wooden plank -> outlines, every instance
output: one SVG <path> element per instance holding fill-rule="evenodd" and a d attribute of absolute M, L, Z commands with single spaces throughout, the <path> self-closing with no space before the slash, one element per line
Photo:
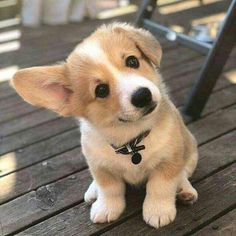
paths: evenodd
<path fill-rule="evenodd" d="M 211 95 L 203 111 L 202 115 L 206 115 L 210 113 L 214 112 L 223 107 L 226 107 L 236 103 L 236 84 L 235 84 L 230 87 L 216 92 L 216 93 Z"/>
<path fill-rule="evenodd" d="M 9 122 L 5 122 L 2 124 L 0 124 L 0 132 L 2 137 L 10 135 L 17 132 L 25 130 L 40 124 L 45 123 L 48 121 L 55 119 L 59 117 L 55 113 L 42 109 L 38 109 L 33 112 L 30 113 L 23 116 L 18 117 L 14 119 Z"/>
<path fill-rule="evenodd" d="M 49 183 L 73 173 L 81 170 L 87 167 L 80 149 L 79 147 L 64 153 L 42 162 L 19 171 L 0 178 L 0 187 L 1 191 L 0 196 L 0 205 L 8 201 L 38 188 Z"/>
<path fill-rule="evenodd" d="M 180 206 L 178 212 L 177 217 L 173 223 L 165 227 L 161 228 L 157 230 L 146 225 L 142 218 L 141 214 L 138 215 L 109 231 L 101 235 L 128 235 L 129 232 L 132 232 L 132 235 L 176 235 L 174 236 L 189 234 L 194 229 L 202 225 L 225 210 L 225 209 L 229 208 L 235 204 L 236 192 L 234 188 L 236 177 L 233 173 L 236 171 L 236 164 L 233 165 L 204 180 L 199 183 L 195 185 L 199 193 L 200 199 L 189 209 L 188 207 Z"/>
<path fill-rule="evenodd" d="M 15 152 L 11 152 L 0 156 L 0 177 L 35 164 L 46 160 L 54 156 L 59 154 L 70 150 L 73 148 L 80 146 L 80 137 L 79 128 L 74 129 L 54 136 L 42 141 L 17 150 Z"/>
<path fill-rule="evenodd" d="M 168 70 L 164 70 L 162 73 L 164 78 L 167 80 L 167 79 L 176 78 L 178 76 L 185 75 L 192 72 L 190 71 L 193 71 L 200 70 L 201 66 L 202 64 L 203 66 L 204 58 L 202 57 L 198 58 L 194 58 L 186 62 L 181 64 L 181 62 L 177 67 L 176 69 L 175 67 L 173 68 Z"/>
<path fill-rule="evenodd" d="M 13 96 L 11 96 L 4 99 L 0 100 L 0 122 L 4 122 L 27 113 L 29 113 L 36 110 L 37 108 L 34 107 L 25 102 L 17 95 Z"/>
<path fill-rule="evenodd" d="M 174 77 L 168 78 L 164 78 L 164 80 L 170 92 L 176 92 L 184 88 L 190 87 L 189 88 L 190 90 L 194 83 L 195 81 L 198 77 L 200 71 L 198 70 L 200 69 L 195 69 L 197 70 L 194 70 L 189 73 L 182 75 Z M 224 68 L 224 72 L 219 78 L 213 90 L 213 92 L 218 90 L 222 88 L 224 88 L 233 84 L 224 74 L 234 70 L 235 69 L 236 59 L 232 57 L 227 63 Z"/>
<path fill-rule="evenodd" d="M 185 63 L 181 63 L 181 62 L 175 65 L 171 66 L 164 67 L 163 72 L 162 70 L 163 77 L 165 80 L 166 81 L 171 79 L 175 79 L 179 77 L 179 76 L 183 76 L 188 74 L 194 71 L 198 71 L 200 73 L 202 67 L 205 61 L 205 57 L 201 56 L 197 57 L 192 56 L 194 57 L 190 58 L 188 59 L 190 60 L 186 60 Z M 226 69 L 228 65 L 230 69 L 236 67 L 234 66 L 236 62 L 236 50 L 233 50 L 227 63 L 225 67 L 225 69 Z M 178 56 L 180 57 L 182 56 L 178 54 L 174 55 L 176 56 L 174 60 L 177 62 L 179 61 Z"/>
<path fill-rule="evenodd" d="M 236 176 L 231 176 L 236 169 L 236 164 L 202 181 L 196 185 L 201 197 L 198 202 L 190 209 L 182 206 L 178 206 L 179 213 L 175 222 L 168 226 L 157 231 L 148 226 L 144 223 L 140 214 L 137 216 L 127 220 L 127 218 L 133 215 L 142 205 L 142 198 L 139 194 L 133 195 L 133 200 L 129 201 L 127 205 L 128 210 L 121 216 L 120 223 L 125 222 L 111 230 L 109 229 L 115 226 L 120 222 L 115 222 L 108 224 L 92 224 L 89 220 L 89 208 L 85 204 L 81 204 L 61 213 L 30 228 L 16 235 L 24 236 L 33 234 L 36 235 L 76 235 L 79 233 L 80 236 L 94 234 L 98 235 L 107 230 L 109 231 L 104 235 L 129 235 L 131 231 L 133 235 L 149 235 L 149 233 L 155 235 L 182 235 L 183 231 L 191 230 L 192 226 L 196 227 L 198 224 L 202 224 L 205 220 L 212 217 L 231 205 L 235 203 L 234 197 L 236 193 L 233 188 L 234 183 Z M 222 175 L 227 177 L 223 178 L 222 179 Z M 214 197 L 209 198 L 209 196 L 216 196 Z M 199 219 L 201 215 L 203 218 Z"/>
<path fill-rule="evenodd" d="M 205 235 L 210 236 L 231 236 L 236 235 L 236 223 L 235 225 L 236 219 L 236 208 L 218 219 L 214 221 L 210 224 L 205 227 L 193 235 L 197 236 L 201 236 Z"/>
<path fill-rule="evenodd" d="M 236 101 L 236 85 L 233 85 L 229 87 L 224 88 L 226 89 L 216 91 L 215 93 L 212 93 L 203 111 L 202 115 L 206 115 L 213 112 L 217 111 L 217 110 L 231 105 L 235 103 Z M 190 89 L 188 88 L 186 88 L 179 91 L 172 93 L 171 96 L 173 103 L 178 107 L 184 105 L 184 102 L 187 101 L 187 97 L 190 91 Z"/>
<path fill-rule="evenodd" d="M 235 120 L 236 114 L 236 105 L 230 107 L 229 108 L 220 110 L 213 114 L 205 117 L 194 122 L 189 124 L 188 127 L 194 135 L 199 143 L 201 145 L 212 139 L 230 131 L 231 130 L 236 128 L 236 124 Z"/>
<path fill-rule="evenodd" d="M 1 82 L 0 85 L 0 100 L 4 98 L 8 97 L 14 94 L 15 94 L 14 88 L 13 90 L 9 84 L 9 81 L 5 81 L 7 82 Z"/>
<path fill-rule="evenodd" d="M 7 136 L 2 138 L 0 142 L 0 155 L 4 154 L 6 153 L 23 147 L 40 141 L 58 134 L 74 128 L 78 126 L 77 125 L 76 122 L 72 119 L 67 119 L 63 118 L 63 119 L 56 118 L 56 119 L 29 129 L 22 131 L 12 135 Z"/>
<path fill-rule="evenodd" d="M 192 181 L 196 182 L 198 180 L 204 177 L 205 177 L 211 173 L 217 171 L 218 169 L 230 164 L 236 161 L 236 148 L 235 144 L 236 140 L 236 132 L 235 130 L 231 132 L 224 135 L 219 138 L 200 147 L 199 150 L 200 156 L 197 168 L 192 178 Z M 211 168 L 212 172 L 209 172 L 209 168 Z"/>
<path fill-rule="evenodd" d="M 197 52 L 188 48 L 183 46 L 184 45 L 178 45 L 174 50 L 168 51 L 167 50 L 166 54 L 164 50 L 163 55 L 161 66 L 162 71 L 169 70 L 170 67 L 172 66 L 176 66 L 189 60 L 194 60 L 198 58 L 202 58 L 202 56 Z"/>
<path fill-rule="evenodd" d="M 201 163 L 202 166 L 208 166 L 208 167 L 205 172 L 201 172 L 201 174 L 197 174 L 197 178 L 201 179 L 205 176 L 206 176 L 215 171 L 222 166 L 231 163 L 233 163 L 232 162 L 233 157 L 235 161 L 235 157 L 233 153 L 235 152 L 235 145 L 228 145 L 228 149 L 227 153 L 232 154 L 229 156 L 225 156 L 227 157 L 223 159 L 222 160 L 221 155 L 223 155 L 224 151 L 225 142 L 228 143 L 228 140 L 233 138 L 229 136 L 226 139 L 226 136 L 222 136 L 222 137 L 217 139 L 212 142 L 210 142 L 208 146 L 204 145 L 200 148 L 200 156 L 202 156 L 202 152 L 204 151 L 204 147 L 206 147 L 206 149 L 213 150 L 217 147 L 221 147 L 218 152 L 219 155 L 216 156 L 216 158 L 210 158 L 208 162 L 208 158 L 203 158 L 203 160 Z M 128 217 L 136 212 L 140 209 L 141 206 L 142 192 L 141 195 L 136 192 L 134 194 L 135 197 L 130 196 L 130 202 L 132 203 L 127 205 L 131 207 L 130 208 L 121 220 L 124 220 L 124 217 Z M 15 199 L 13 203 L 11 202 L 7 203 L 3 205 L 4 209 L 8 209 L 11 213 L 12 209 L 14 209 L 14 211 L 18 212 L 18 208 L 20 204 L 21 198 L 17 199 Z M 107 225 L 102 225 L 98 226 L 96 225 L 92 225 L 89 222 L 88 218 L 86 218 L 87 224 L 83 226 L 88 230 L 95 230 L 107 227 Z M 30 219 L 34 217 L 33 219 L 38 222 L 41 218 L 41 214 L 37 210 L 37 215 L 36 217 L 34 212 L 31 211 L 26 214 L 32 215 L 31 214 L 34 216 L 28 216 L 26 218 Z M 13 222 L 15 220 L 15 224 L 11 223 L 13 224 L 15 228 L 11 228 L 11 232 L 17 230 L 19 226 L 20 227 L 17 222 L 20 219 L 16 218 L 18 219 L 12 219 Z M 79 227 L 79 224 L 77 223 L 82 220 L 82 224 L 84 219 L 78 220 L 78 218 L 75 219 L 77 220 L 73 222 L 76 225 L 72 225 L 68 226 L 73 229 L 73 227 Z M 32 221 L 21 219 L 25 222 L 24 226 L 30 224 L 28 223 L 32 223 Z M 86 208 L 86 212 L 83 213 L 87 216 L 89 214 L 88 212 L 88 208 Z M 205 128 L 204 126 L 202 129 L 202 133 L 204 132 Z M 72 202 L 69 204 L 74 204 L 73 200 L 72 198 Z M 81 201 L 81 197 L 80 199 L 77 199 L 77 201 Z M 52 208 L 50 213 L 54 212 Z M 80 217 L 82 213 L 81 213 L 77 217 Z M 19 213 L 18 217 L 22 216 Z M 234 136 L 236 133 L 236 131 L 234 131 Z M 84 209 L 84 206 L 82 206 L 82 209 Z M 220 160 L 215 160 L 218 158 Z M 205 122 L 207 123 L 207 119 Z M 197 168 L 197 172 L 199 171 Z M 195 181 L 197 180 L 195 177 Z M 1 213 L 1 209 L 0 207 L 0 211 Z M 223 121 L 222 124 L 224 125 Z M 29 192 L 27 195 L 30 194 Z M 67 196 L 69 195 L 64 194 Z M 75 215 L 72 216 L 75 217 Z M 68 228 L 65 229 L 68 230 Z M 64 232 L 63 229 L 62 232 Z M 89 182 L 90 180 L 87 181 Z M 13 205 L 8 205 L 11 204 Z M 16 215 L 17 217 L 17 212 Z"/>
<path fill-rule="evenodd" d="M 68 51 L 68 45 L 71 47 L 75 46 L 85 35 L 87 35 L 93 31 L 95 26 L 101 22 L 95 20 L 94 23 L 91 27 L 91 22 L 85 21 L 78 24 L 70 24 L 62 26 L 41 26 L 34 29 L 30 28 L 18 27 L 22 34 L 20 39 L 21 47 L 19 50 L 1 54 L 0 65 L 5 67 L 10 65 L 15 64 L 21 67 L 25 64 L 26 61 L 30 63 L 28 54 L 31 55 L 34 60 L 32 60 L 33 63 L 36 58 L 37 62 L 37 54 L 41 52 L 47 53 L 50 52 L 54 54 L 61 50 L 51 50 L 57 48 L 63 50 L 63 48 L 67 47 L 67 53 Z M 58 36 L 62 33 L 63 31 L 63 36 L 58 41 Z M 38 58 L 39 60 L 43 59 L 47 60 L 47 58 L 41 57 L 43 58 Z M 59 58 L 60 59 L 64 58 L 64 56 Z M 29 63 L 26 67 L 31 65 Z"/>
<path fill-rule="evenodd" d="M 69 207 L 79 203 L 83 200 L 83 194 L 86 190 L 91 179 L 88 169 L 80 172 L 57 181 L 57 182 L 44 186 L 18 198 L 6 204 L 0 206 L 0 216 L 2 227 L 3 236 L 16 230 L 31 224 L 39 219 L 41 219 L 54 213 L 60 212 Z"/>
<path fill-rule="evenodd" d="M 168 70 L 170 67 L 174 67 L 189 60 L 198 60 L 196 59 L 203 57 L 199 53 L 180 44 L 177 44 L 173 50 L 169 51 L 165 51 L 165 49 L 163 49 L 163 55 L 161 63 L 161 67 L 162 71 Z"/>

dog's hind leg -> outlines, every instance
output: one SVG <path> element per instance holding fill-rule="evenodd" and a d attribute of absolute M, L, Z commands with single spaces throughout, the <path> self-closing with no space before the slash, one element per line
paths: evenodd
<path fill-rule="evenodd" d="M 195 188 L 193 187 L 188 179 L 192 174 L 196 167 L 198 159 L 198 155 L 197 151 L 193 153 L 192 154 L 187 162 L 185 167 L 183 171 L 181 180 L 178 186 L 177 196 L 179 200 L 186 204 L 192 204 L 197 201 L 198 197 L 198 194 Z"/>
<path fill-rule="evenodd" d="M 186 175 L 186 171 L 183 175 L 182 179 L 178 187 L 178 189 L 177 196 L 179 200 L 185 204 L 192 204 L 197 201 L 198 197 L 198 194 L 196 190 L 191 184 Z"/>
<path fill-rule="evenodd" d="M 93 179 L 93 182 L 92 182 L 84 195 L 84 199 L 86 203 L 91 204 L 96 201 L 97 197 L 97 187 L 95 182 Z"/>

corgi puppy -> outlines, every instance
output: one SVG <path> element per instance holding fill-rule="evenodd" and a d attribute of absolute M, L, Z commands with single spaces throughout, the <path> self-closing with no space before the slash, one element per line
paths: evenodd
<path fill-rule="evenodd" d="M 185 202 L 194 203 L 197 199 L 197 192 L 192 186 L 188 179 L 192 174 L 197 164 L 198 154 L 196 141 L 185 125 L 178 111 L 169 99 L 159 71 L 162 54 L 161 46 L 152 34 L 143 29 L 138 29 L 128 24 L 122 23 L 114 23 L 109 25 L 103 25 L 78 45 L 63 64 L 51 66 L 36 67 L 19 70 L 12 80 L 13 86 L 22 98 L 33 105 L 47 108 L 56 112 L 63 116 L 72 116 L 78 118 L 80 123 L 82 151 L 86 159 L 93 177 L 93 181 L 84 196 L 85 201 L 92 204 L 90 215 L 91 220 L 95 223 L 102 223 L 114 221 L 121 215 L 125 208 L 125 183 L 135 185 L 146 183 L 146 195 L 143 205 L 143 219 L 150 225 L 156 228 L 166 225 L 173 221 L 176 215 L 176 195 Z"/>

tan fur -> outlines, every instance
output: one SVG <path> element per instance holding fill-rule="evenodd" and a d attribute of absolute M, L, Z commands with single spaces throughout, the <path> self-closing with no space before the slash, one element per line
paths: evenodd
<path fill-rule="evenodd" d="M 125 208 L 125 182 L 135 185 L 146 182 L 147 186 L 147 193 L 143 207 L 143 217 L 147 223 L 157 228 L 167 224 L 174 220 L 176 213 L 175 201 L 176 191 L 181 199 L 187 198 L 196 201 L 197 193 L 188 180 L 196 167 L 198 155 L 196 141 L 184 124 L 181 116 L 168 97 L 161 76 L 156 68 L 160 65 L 162 53 L 161 48 L 157 40 L 146 30 L 138 29 L 126 24 L 117 23 L 101 27 L 75 48 L 64 64 L 60 65 L 43 67 L 35 67 L 18 71 L 12 81 L 17 92 L 28 102 L 34 105 L 45 107 L 65 116 L 79 117 L 81 122 L 81 139 L 82 149 L 92 173 L 94 180 L 85 195 L 85 200 L 90 203 L 94 201 L 91 211 L 91 220 L 96 223 L 108 222 L 117 219 Z M 151 129 L 150 135 L 141 142 L 147 149 L 140 151 L 142 158 L 142 162 L 136 166 L 130 161 L 130 157 L 115 153 L 110 144 L 121 146 L 147 129 Z M 142 117 L 140 111 L 132 106 L 130 100 L 130 93 L 141 86 L 148 87 L 157 103 L 157 107 L 148 117 Z M 107 98 L 96 98 L 95 93 L 96 86 L 102 83 L 108 84 L 111 92 Z M 141 66 L 137 69 L 126 67 L 125 60 L 130 55 L 136 56 Z M 129 118 L 133 122 L 123 123 L 119 121 L 120 116 Z"/>

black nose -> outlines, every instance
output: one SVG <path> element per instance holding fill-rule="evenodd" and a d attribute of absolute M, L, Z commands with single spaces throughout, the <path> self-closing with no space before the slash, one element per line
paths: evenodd
<path fill-rule="evenodd" d="M 133 93 L 131 99 L 131 103 L 135 106 L 139 108 L 142 108 L 148 105 L 152 102 L 152 95 L 149 89 L 147 88 L 143 87 L 141 88 L 140 88 Z"/>

